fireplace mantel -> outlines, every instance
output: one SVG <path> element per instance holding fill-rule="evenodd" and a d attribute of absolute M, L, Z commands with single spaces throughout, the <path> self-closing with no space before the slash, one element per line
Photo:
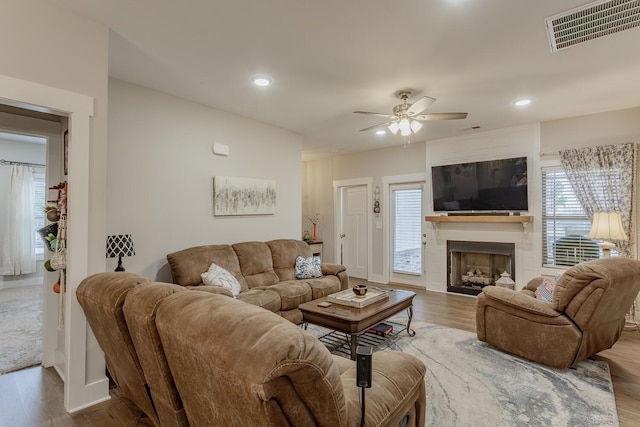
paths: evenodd
<path fill-rule="evenodd" d="M 425 216 L 425 221 L 434 223 L 437 228 L 442 223 L 520 223 L 526 233 L 528 224 L 533 222 L 533 217 L 529 216 L 515 215 L 511 216 L 505 215 L 457 215 L 453 216 L 441 215 L 439 216 Z"/>

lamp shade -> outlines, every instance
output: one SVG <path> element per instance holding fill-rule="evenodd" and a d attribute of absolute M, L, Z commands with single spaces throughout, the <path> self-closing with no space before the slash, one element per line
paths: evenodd
<path fill-rule="evenodd" d="M 135 251 L 131 235 L 129 233 L 124 235 L 111 235 L 107 237 L 106 257 L 112 258 L 115 257 L 130 256 L 135 255 Z"/>
<path fill-rule="evenodd" d="M 619 212 L 597 212 L 593 214 L 592 227 L 587 237 L 594 239 L 615 240 L 629 240 L 622 226 L 621 215 Z"/>

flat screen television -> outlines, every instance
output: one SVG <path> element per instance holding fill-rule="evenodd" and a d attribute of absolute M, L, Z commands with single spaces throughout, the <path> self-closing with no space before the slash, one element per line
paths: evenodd
<path fill-rule="evenodd" d="M 514 158 L 455 164 L 432 167 L 433 211 L 519 211 L 528 210 L 527 171 L 527 157 L 518 157 Z"/>

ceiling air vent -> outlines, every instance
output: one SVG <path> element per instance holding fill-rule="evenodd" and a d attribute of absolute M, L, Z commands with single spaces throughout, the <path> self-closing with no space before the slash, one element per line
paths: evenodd
<path fill-rule="evenodd" d="M 551 46 L 553 52 L 567 48 L 583 42 L 621 31 L 640 26 L 640 0 L 616 0 L 604 1 L 600 0 L 546 19 L 545 21 Z"/>

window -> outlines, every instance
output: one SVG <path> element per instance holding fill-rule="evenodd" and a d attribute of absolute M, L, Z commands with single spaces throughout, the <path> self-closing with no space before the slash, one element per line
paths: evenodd
<path fill-rule="evenodd" d="M 572 189 L 567 176 L 561 166 L 542 168 L 542 194 L 543 266 L 572 266 L 584 261 L 600 258 L 600 250 L 596 242 L 587 237 L 590 230 L 591 224 L 580 203 Z"/>
<path fill-rule="evenodd" d="M 35 253 L 38 258 L 42 258 L 44 254 L 44 244 L 40 236 L 37 232 L 40 228 L 44 227 L 46 223 L 45 219 L 46 217 L 44 210 L 46 194 L 45 181 L 45 177 L 43 173 L 34 173 L 34 192 L 33 203 L 34 223 Z"/>
<path fill-rule="evenodd" d="M 422 274 L 422 187 L 413 185 L 413 189 L 409 186 L 402 187 L 398 186 L 392 189 L 393 207 L 392 225 L 393 229 L 393 271 L 405 274 Z"/>

